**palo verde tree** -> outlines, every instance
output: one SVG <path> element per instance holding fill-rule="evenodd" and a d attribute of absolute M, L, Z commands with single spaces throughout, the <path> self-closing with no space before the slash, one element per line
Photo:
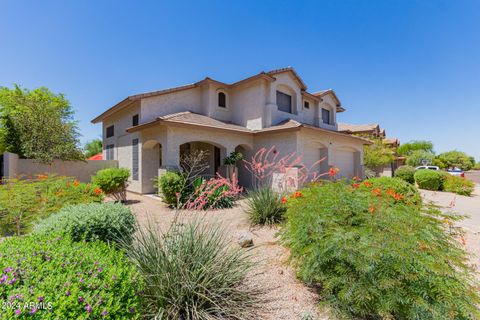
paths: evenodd
<path fill-rule="evenodd" d="M 82 160 L 84 157 L 79 146 L 79 135 L 77 123 L 73 118 L 74 113 L 70 104 L 63 94 L 54 94 L 48 88 L 43 87 L 32 90 L 25 89 L 16 85 L 11 89 L 4 87 L 0 87 L 0 142 L 1 152 L 9 151 L 17 154 L 23 158 L 31 158 L 44 163 L 51 163 L 54 159 L 69 160 Z"/>
<path fill-rule="evenodd" d="M 418 151 L 423 151 L 434 154 L 433 145 L 433 143 L 429 141 L 419 140 L 414 140 L 416 141 L 411 141 L 407 143 L 405 143 L 398 147 L 397 152 L 399 154 L 405 156 L 411 155 L 413 152 Z"/>
<path fill-rule="evenodd" d="M 364 150 L 364 163 L 366 167 L 373 170 L 378 167 L 382 167 L 390 163 L 394 160 L 395 156 L 395 150 L 384 143 L 383 143 L 381 139 L 377 139 L 373 140 L 371 139 L 373 143 L 370 145 L 365 145 Z"/>

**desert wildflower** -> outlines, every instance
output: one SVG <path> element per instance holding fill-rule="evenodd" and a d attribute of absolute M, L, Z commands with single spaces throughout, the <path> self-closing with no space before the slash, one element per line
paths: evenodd
<path fill-rule="evenodd" d="M 284 204 L 286 204 L 288 200 L 287 199 L 286 197 L 282 197 L 281 199 L 281 203 Z"/>
<path fill-rule="evenodd" d="M 101 195 L 102 194 L 102 190 L 99 188 L 97 186 L 94 190 L 94 193 L 97 195 Z"/>

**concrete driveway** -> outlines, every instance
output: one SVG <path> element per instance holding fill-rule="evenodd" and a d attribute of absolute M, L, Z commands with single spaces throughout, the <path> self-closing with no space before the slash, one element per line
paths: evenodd
<path fill-rule="evenodd" d="M 467 179 L 471 180 L 478 184 L 480 184 L 480 170 L 473 170 L 465 173 Z"/>
<path fill-rule="evenodd" d="M 424 190 L 420 190 L 422 196 L 425 201 L 431 201 L 435 204 L 441 207 L 442 210 L 455 212 L 462 215 L 466 215 L 465 219 L 457 223 L 458 226 L 463 228 L 465 232 L 466 243 L 466 249 L 474 255 L 471 258 L 472 263 L 476 265 L 476 269 L 480 271 L 480 184 L 476 184 L 475 190 L 471 197 L 462 196 L 446 192 L 436 192 Z"/>

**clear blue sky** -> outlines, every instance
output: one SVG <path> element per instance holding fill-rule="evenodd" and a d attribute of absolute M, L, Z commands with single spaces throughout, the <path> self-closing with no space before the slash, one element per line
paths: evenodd
<path fill-rule="evenodd" d="M 101 136 L 101 127 L 90 124 L 90 120 L 128 95 L 195 82 L 207 76 L 226 82 L 235 81 L 260 71 L 293 65 L 312 91 L 333 87 L 348 111 L 339 115 L 339 121 L 357 123 L 380 123 L 387 131 L 387 135 L 397 137 L 403 142 L 413 139 L 433 140 L 437 152 L 453 149 L 463 150 L 480 160 L 480 1 L 437 1 L 433 0 L 403 1 L 257 1 L 113 1 L 107 0 L 43 1 L 0 0 L 0 86 L 11 86 L 16 83 L 28 88 L 45 86 L 56 92 L 63 92 L 72 103 L 83 135 L 82 142 Z"/>

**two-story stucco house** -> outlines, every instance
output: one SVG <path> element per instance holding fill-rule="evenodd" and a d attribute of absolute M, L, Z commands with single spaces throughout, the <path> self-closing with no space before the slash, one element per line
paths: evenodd
<path fill-rule="evenodd" d="M 337 131 L 337 113 L 345 111 L 332 89 L 309 94 L 305 84 L 292 67 L 267 72 L 262 72 L 251 77 L 229 84 L 208 78 L 192 84 L 164 90 L 129 96 L 91 121 L 103 124 L 104 159 L 118 159 L 119 166 L 129 168 L 132 172 L 129 190 L 141 193 L 150 193 L 154 191 L 152 179 L 165 169 L 178 169 L 181 155 L 196 149 L 205 149 L 209 151 L 210 173 L 214 174 L 222 166 L 224 157 L 235 151 L 240 151 L 247 158 L 263 147 L 269 148 L 275 145 L 275 151 L 284 154 L 295 152 L 303 157 L 303 162 L 308 166 L 323 158 L 323 162 L 313 169 L 321 173 L 326 172 L 332 166 L 339 167 L 342 177 L 363 176 L 363 144 L 369 144 L 367 140 Z M 250 176 L 242 164 L 238 164 L 239 179 L 241 184 L 248 187 L 250 183 Z"/>

